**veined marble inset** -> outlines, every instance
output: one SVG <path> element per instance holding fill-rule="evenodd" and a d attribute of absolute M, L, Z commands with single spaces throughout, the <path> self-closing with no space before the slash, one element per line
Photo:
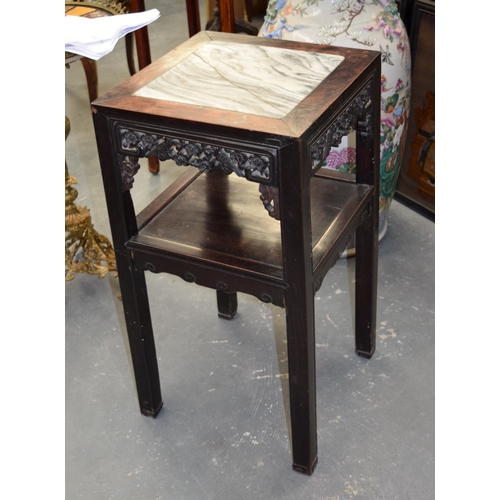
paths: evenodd
<path fill-rule="evenodd" d="M 274 118 L 282 118 L 307 96 L 343 61 L 344 57 L 337 55 L 269 47 L 212 41 L 196 50 L 185 59 L 156 79 L 138 90 L 134 95 L 175 102 L 257 115 Z"/>

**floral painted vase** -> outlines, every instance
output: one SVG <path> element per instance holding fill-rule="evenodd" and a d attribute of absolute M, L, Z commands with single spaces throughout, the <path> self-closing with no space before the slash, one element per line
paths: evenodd
<path fill-rule="evenodd" d="M 409 41 L 406 30 L 401 20 L 394 0 L 270 0 L 259 36 L 265 37 L 380 51 L 382 56 L 381 81 L 381 128 L 380 179 L 380 215 L 379 238 L 383 237 L 387 228 L 387 213 L 395 191 L 404 150 L 410 104 L 411 74 L 411 61 Z M 345 138 L 339 147 L 332 149 L 323 166 L 327 168 L 347 172 L 355 172 L 355 151 L 352 136 Z"/>

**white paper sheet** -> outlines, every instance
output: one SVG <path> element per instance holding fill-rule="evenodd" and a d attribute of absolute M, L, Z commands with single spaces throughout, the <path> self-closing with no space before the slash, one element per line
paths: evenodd
<path fill-rule="evenodd" d="M 141 28 L 151 23 L 160 17 L 160 13 L 156 8 L 142 12 L 94 18 L 88 18 L 69 15 L 65 16 L 65 51 L 84 56 L 94 60 L 98 60 L 112 51 L 119 39 L 131 32 Z"/>

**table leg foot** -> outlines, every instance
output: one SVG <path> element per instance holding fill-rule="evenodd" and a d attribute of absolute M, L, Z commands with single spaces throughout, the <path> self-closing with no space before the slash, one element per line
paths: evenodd
<path fill-rule="evenodd" d="M 227 319 L 229 320 L 234 318 L 237 312 L 237 292 L 225 292 L 217 289 L 217 296 L 218 316 L 223 319 Z"/>
<path fill-rule="evenodd" d="M 370 351 L 372 352 L 366 352 L 356 349 L 356 351 L 355 351 L 358 356 L 369 359 L 372 357 L 375 351 L 375 348 L 374 348 Z"/>
<path fill-rule="evenodd" d="M 311 465 L 307 467 L 293 463 L 293 470 L 294 470 L 303 474 L 310 475 L 312 475 L 317 465 L 318 461 L 318 457 L 316 456 Z"/>
<path fill-rule="evenodd" d="M 161 402 L 157 408 L 153 411 L 148 410 L 141 408 L 141 413 L 142 415 L 154 418 L 156 418 L 159 413 L 163 407 L 163 402 Z"/>

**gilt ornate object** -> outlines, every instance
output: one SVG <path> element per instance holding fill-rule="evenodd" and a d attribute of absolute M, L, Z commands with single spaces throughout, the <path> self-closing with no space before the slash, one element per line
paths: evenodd
<path fill-rule="evenodd" d="M 111 271 L 116 271 L 116 262 L 114 250 L 109 240 L 104 236 L 98 233 L 93 226 L 89 209 L 75 204 L 79 192 L 72 186 L 78 183 L 76 178 L 70 175 L 66 163 L 65 168 L 65 229 L 66 233 L 65 242 L 65 281 L 72 281 L 77 273 L 97 274 L 101 279 Z M 70 122 L 66 116 L 65 121 L 66 139 L 70 131 Z"/>

